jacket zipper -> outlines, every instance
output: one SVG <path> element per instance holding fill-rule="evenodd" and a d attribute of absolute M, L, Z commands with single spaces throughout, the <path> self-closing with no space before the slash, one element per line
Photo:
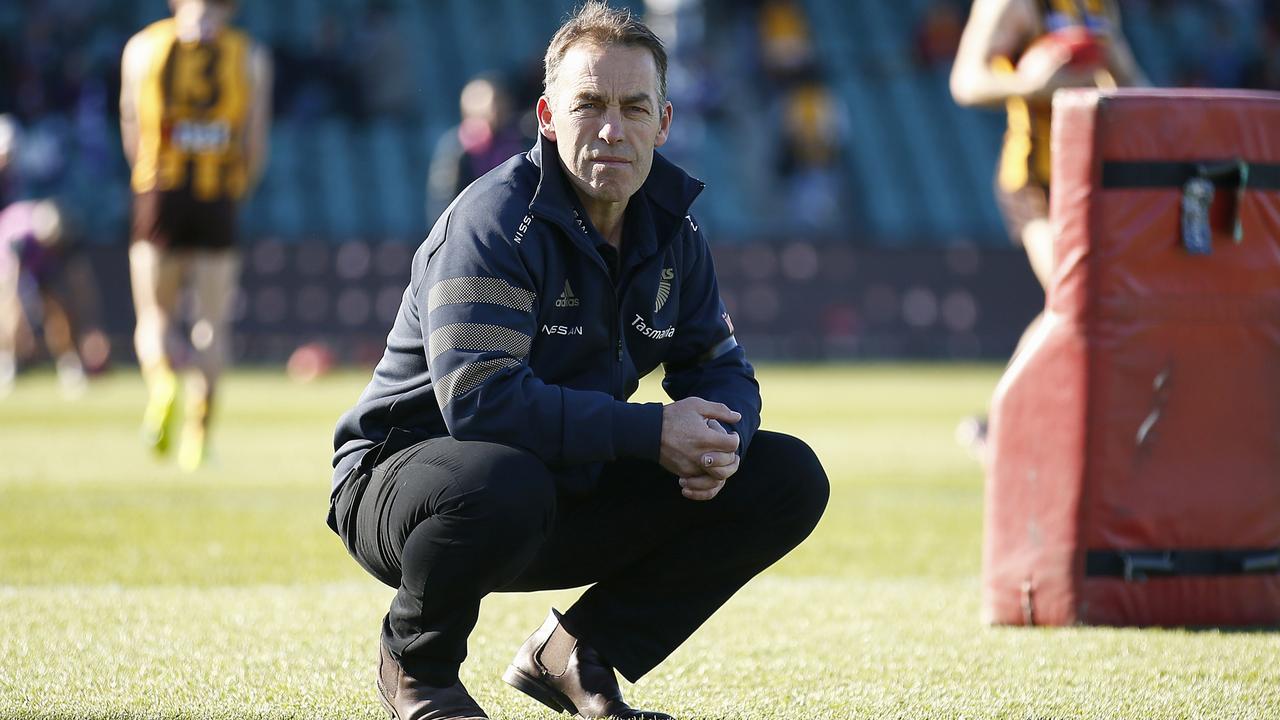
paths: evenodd
<path fill-rule="evenodd" d="M 622 392 L 621 374 L 624 350 L 623 343 L 623 323 L 618 286 L 614 284 L 612 276 L 598 252 L 585 253 L 581 247 L 577 250 L 591 256 L 595 264 L 605 276 L 613 299 L 613 314 L 608 323 L 610 330 L 610 340 L 614 347 L 614 361 L 611 374 L 611 385 L 613 398 L 620 399 Z M 570 226 L 560 218 L 542 212 L 532 211 L 537 215 L 557 226 L 571 238 L 580 230 Z M 684 221 L 682 219 L 665 243 L 660 243 L 658 249 L 659 254 L 681 231 Z M 633 268 L 624 267 L 618 279 L 621 285 L 632 275 Z"/>
<path fill-rule="evenodd" d="M 596 252 L 587 253 L 578 247 L 579 252 L 590 255 L 596 266 L 605 276 L 606 282 L 613 299 L 612 305 L 613 313 L 607 323 L 610 329 L 610 341 L 614 348 L 614 361 L 611 367 L 611 393 L 616 400 L 622 395 L 621 371 L 623 356 L 622 321 L 619 294 L 603 258 Z M 572 238 L 575 232 L 580 231 L 576 228 L 571 227 L 560 219 L 535 211 L 536 214 L 551 222 Z"/>
<path fill-rule="evenodd" d="M 621 368 L 623 351 L 621 323 L 621 310 L 618 289 L 614 284 L 612 276 L 604 265 L 603 259 L 599 257 L 599 253 L 594 253 L 597 264 L 603 271 L 609 291 L 612 297 L 612 314 L 608 321 L 611 343 L 615 349 L 615 357 L 611 367 L 611 393 L 616 400 L 621 394 L 620 372 Z"/>

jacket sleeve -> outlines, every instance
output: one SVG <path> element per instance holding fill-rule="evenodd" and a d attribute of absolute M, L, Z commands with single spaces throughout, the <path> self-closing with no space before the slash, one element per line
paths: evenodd
<path fill-rule="evenodd" d="M 550 465 L 567 466 L 606 461 L 621 457 L 658 458 L 662 405 L 627 403 L 603 392 L 579 390 L 543 382 L 528 367 L 528 355 L 538 329 L 536 288 L 516 249 L 507 239 L 465 227 L 445 226 L 445 240 L 427 258 L 414 290 L 434 394 L 450 435 L 461 440 L 484 440 L 526 449 Z"/>
<path fill-rule="evenodd" d="M 728 430 L 739 433 L 738 455 L 744 456 L 751 440 L 760 423 L 761 399 L 753 369 L 735 338 L 732 321 L 721 300 L 710 250 L 696 222 L 691 217 L 686 219 L 684 256 L 685 260 L 680 288 L 680 312 L 674 346 L 664 364 L 663 388 L 674 401 L 693 396 L 724 404 L 743 416 L 737 424 L 722 423 Z"/>

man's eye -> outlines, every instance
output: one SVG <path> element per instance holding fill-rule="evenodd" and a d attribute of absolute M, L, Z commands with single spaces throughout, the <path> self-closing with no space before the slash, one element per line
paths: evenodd
<path fill-rule="evenodd" d="M 582 103 L 576 106 L 575 110 L 589 110 L 595 107 L 595 103 Z"/>
<path fill-rule="evenodd" d="M 641 106 L 631 106 L 627 109 L 632 112 L 644 113 L 648 113 L 648 108 Z"/>

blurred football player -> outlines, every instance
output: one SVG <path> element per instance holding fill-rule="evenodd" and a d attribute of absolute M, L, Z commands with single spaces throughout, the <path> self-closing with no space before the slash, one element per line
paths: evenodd
<path fill-rule="evenodd" d="M 66 252 L 68 245 L 62 213 L 52 201 L 16 201 L 0 212 L 0 398 L 11 390 L 16 376 L 18 353 L 24 334 L 34 335 L 34 329 L 39 326 L 50 356 L 54 359 L 60 384 L 65 395 L 76 398 L 86 387 L 85 371 L 77 348 L 73 316 L 63 280 Z"/>
<path fill-rule="evenodd" d="M 975 0 L 961 38 L 949 82 L 954 100 L 962 106 L 1006 106 L 1007 127 L 995 181 L 995 196 L 1012 241 L 1023 247 L 1039 283 L 1047 290 L 1053 265 L 1053 233 L 1049 220 L 1051 95 L 1058 89 L 1072 87 L 1110 87 L 1147 84 L 1121 31 L 1119 10 L 1112 0 Z M 961 425 L 962 440 L 980 454 L 985 440 L 985 419 L 974 418 Z"/>
<path fill-rule="evenodd" d="M 235 292 L 239 266 L 235 234 L 237 205 L 259 180 L 266 161 L 272 67 L 267 51 L 227 23 L 236 8 L 233 0 L 169 0 L 173 16 L 150 25 L 129 39 L 122 58 L 121 121 L 124 150 L 132 168 L 133 211 L 130 264 L 136 316 L 135 347 L 149 395 L 143 423 L 144 438 L 158 454 L 168 452 L 178 384 L 169 342 L 170 327 L 177 323 L 182 288 L 189 283 L 193 298 L 190 339 L 196 372 L 189 375 L 179 465 L 190 471 L 204 463 L 216 383 L 228 353 L 230 305 Z"/>
<path fill-rule="evenodd" d="M 1013 241 L 1023 245 L 1037 278 L 1045 287 L 1052 264 L 1052 233 L 1048 224 L 1050 98 L 1056 89 L 1072 87 L 1139 85 L 1146 82 L 1120 30 L 1120 14 L 1111 0 L 975 0 L 961 40 L 949 83 L 956 102 L 965 106 L 1006 106 L 1007 128 L 996 180 L 996 196 Z"/>

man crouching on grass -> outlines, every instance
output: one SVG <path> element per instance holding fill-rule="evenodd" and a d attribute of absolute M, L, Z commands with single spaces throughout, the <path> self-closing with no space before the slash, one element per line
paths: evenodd
<path fill-rule="evenodd" d="M 551 708 L 587 718 L 669 718 L 667 714 L 632 709 L 623 700 L 613 671 L 635 682 L 666 658 L 746 582 L 799 544 L 814 528 L 828 501 L 828 480 L 815 454 L 795 437 L 758 430 L 761 401 L 757 383 L 721 302 L 708 246 L 688 208 L 703 186 L 653 151 L 668 138 L 673 106 L 666 99 L 666 54 L 656 35 L 626 12 L 591 1 L 559 28 L 545 55 L 545 94 L 538 100 L 539 144 L 475 181 L 448 209 L 414 256 L 409 283 L 383 357 L 356 406 L 338 421 L 330 523 L 360 566 L 397 591 L 382 625 L 378 686 L 382 701 L 394 718 L 485 718 L 457 676 L 482 600 L 488 593 L 591 586 L 565 613 L 552 613 L 521 647 L 502 679 Z M 627 402 L 641 378 L 661 364 L 671 404 Z"/>

